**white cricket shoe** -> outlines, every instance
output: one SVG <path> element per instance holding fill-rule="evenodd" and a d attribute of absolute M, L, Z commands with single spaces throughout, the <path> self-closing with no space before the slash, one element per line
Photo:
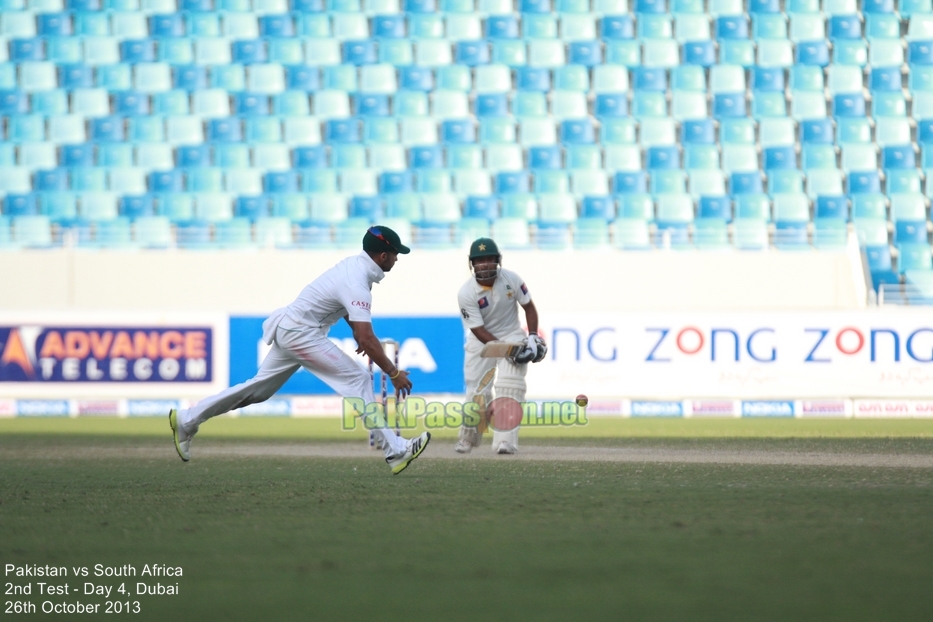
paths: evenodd
<path fill-rule="evenodd" d="M 190 443 L 192 438 L 196 432 L 188 432 L 185 426 L 179 423 L 178 418 L 177 409 L 171 409 L 169 414 L 170 426 L 173 432 L 174 441 L 176 450 L 181 459 L 186 462 L 190 460 Z"/>
<path fill-rule="evenodd" d="M 411 462 L 419 456 L 424 450 L 428 444 L 431 438 L 430 432 L 425 432 L 417 437 L 410 439 L 407 444 L 406 450 L 402 453 L 386 457 L 386 461 L 391 468 L 393 474 L 398 474 L 407 468 Z"/>
<path fill-rule="evenodd" d="M 465 454 L 470 453 L 473 447 L 473 444 L 467 440 L 461 439 L 456 443 L 454 448 L 457 453 Z"/>
<path fill-rule="evenodd" d="M 517 449 L 514 445 L 507 441 L 502 441 L 496 449 L 496 453 L 499 455 L 513 455 L 517 453 Z"/>

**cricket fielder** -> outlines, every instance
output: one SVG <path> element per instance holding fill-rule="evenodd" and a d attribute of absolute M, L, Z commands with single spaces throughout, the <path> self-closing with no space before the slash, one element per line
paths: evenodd
<path fill-rule="evenodd" d="M 482 414 L 493 399 L 493 388 L 497 398 L 508 397 L 523 403 L 525 399 L 527 363 L 543 361 L 547 351 L 545 343 L 538 335 L 538 314 L 524 281 L 514 272 L 501 268 L 501 255 L 495 242 L 489 238 L 479 238 L 470 245 L 469 262 L 473 276 L 459 289 L 458 300 L 466 335 L 464 373 L 468 395 L 479 404 Z M 511 358 L 483 358 L 479 355 L 484 344 L 495 340 L 522 342 L 524 347 Z M 515 454 L 518 448 L 518 427 L 508 431 L 493 430 L 492 450 L 498 454 Z M 481 444 L 482 434 L 479 428 L 463 425 L 455 449 L 458 453 L 467 453 Z M 519 322 L 518 305 L 523 308 L 528 329 L 528 336 Z M 496 366 L 495 383 L 488 382 L 487 373 Z"/>
<path fill-rule="evenodd" d="M 169 416 L 177 452 L 183 461 L 190 460 L 190 442 L 202 424 L 210 418 L 251 404 L 268 400 L 301 366 L 313 373 L 344 398 L 362 398 L 365 405 L 373 405 L 375 399 L 371 376 L 365 369 L 328 339 L 328 329 L 342 318 L 348 322 L 361 352 L 369 356 L 390 378 L 397 396 L 406 396 L 412 387 L 408 372 L 397 368 L 387 356 L 371 325 L 372 284 L 380 282 L 396 263 L 399 254 L 408 254 L 411 250 L 402 244 L 396 232 L 385 226 L 372 226 L 363 236 L 361 254 L 346 258 L 325 272 L 303 289 L 295 301 L 286 307 L 276 310 L 263 324 L 263 341 L 271 346 L 255 377 L 204 400 L 189 409 L 171 410 Z M 373 430 L 385 449 L 385 459 L 395 475 L 421 454 L 431 438 L 428 432 L 409 440 L 403 439 L 388 428 L 383 414 L 373 408 L 363 419 L 366 427 Z"/>

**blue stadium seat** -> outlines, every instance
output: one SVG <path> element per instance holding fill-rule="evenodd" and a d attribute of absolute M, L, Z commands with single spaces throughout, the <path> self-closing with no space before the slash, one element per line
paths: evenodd
<path fill-rule="evenodd" d="M 0 114 L 9 115 L 15 115 L 27 113 L 29 106 L 29 100 L 26 93 L 20 91 L 10 90 L 4 90 L 0 92 Z"/>
<path fill-rule="evenodd" d="M 597 118 L 608 117 L 623 117 L 627 116 L 627 100 L 624 93 L 616 94 L 601 94 L 597 95 L 594 103 L 594 114 Z"/>
<path fill-rule="evenodd" d="M 494 182 L 494 189 L 497 194 L 522 193 L 526 193 L 530 191 L 530 183 L 529 176 L 523 172 L 501 172 L 495 175 Z"/>
<path fill-rule="evenodd" d="M 4 216 L 10 217 L 36 215 L 38 214 L 36 196 L 32 194 L 17 195 L 15 194 L 7 194 L 3 201 L 3 207 L 2 212 Z"/>
<path fill-rule="evenodd" d="M 785 146 L 781 147 L 771 147 L 763 150 L 763 167 L 765 171 L 776 169 L 796 169 L 797 165 L 795 148 L 791 146 Z"/>
<path fill-rule="evenodd" d="M 357 116 L 365 117 L 372 116 L 388 116 L 389 112 L 389 100 L 387 95 L 357 94 L 354 97 L 354 103 Z"/>
<path fill-rule="evenodd" d="M 730 191 L 731 195 L 736 196 L 746 194 L 761 194 L 763 191 L 762 179 L 760 173 L 754 172 L 737 172 L 731 174 L 730 181 Z"/>
<path fill-rule="evenodd" d="M 485 28 L 486 36 L 490 39 L 515 39 L 519 37 L 519 27 L 518 20 L 512 15 L 489 15 L 486 20 Z"/>
<path fill-rule="evenodd" d="M 902 81 L 900 69 L 895 67 L 884 67 L 882 68 L 873 68 L 870 75 L 869 88 L 873 91 L 892 91 L 899 92 L 902 88 Z"/>
<path fill-rule="evenodd" d="M 118 199 L 118 212 L 120 216 L 125 217 L 130 220 L 134 220 L 139 217 L 154 216 L 154 207 L 153 200 L 151 195 L 143 195 L 141 196 L 123 196 Z"/>
<path fill-rule="evenodd" d="M 568 62 L 572 64 L 580 65 L 588 67 L 593 67 L 602 64 L 602 52 L 598 41 L 574 41 L 569 44 L 569 53 Z"/>
<path fill-rule="evenodd" d="M 295 35 L 294 24 L 290 15 L 265 15 L 258 18 L 260 35 L 267 37 L 291 37 Z"/>
<path fill-rule="evenodd" d="M 299 186 L 299 180 L 297 172 L 293 171 L 287 171 L 283 172 L 272 172 L 266 173 L 263 177 L 263 191 L 266 193 L 294 193 L 298 192 Z"/>
<path fill-rule="evenodd" d="M 436 0 L 404 0 L 403 5 L 405 13 L 423 13 L 432 14 L 437 12 Z"/>
<path fill-rule="evenodd" d="M 546 92 L 550 90 L 551 84 L 550 72 L 546 69 L 527 67 L 521 67 L 516 72 L 516 86 L 517 90 Z"/>
<path fill-rule="evenodd" d="M 528 166 L 532 171 L 541 170 L 558 170 L 563 168 L 561 150 L 559 146 L 553 145 L 551 146 L 539 146 L 531 147 L 528 151 Z"/>
<path fill-rule="evenodd" d="M 148 62 L 152 62 L 156 60 L 154 41 L 150 40 L 125 40 L 119 44 L 120 53 L 120 57 L 123 62 L 133 64 Z"/>
<path fill-rule="evenodd" d="M 602 38 L 606 40 L 630 40 L 634 38 L 635 34 L 634 22 L 631 16 L 627 15 L 606 15 L 600 21 L 600 33 Z"/>
<path fill-rule="evenodd" d="M 616 216 L 616 209 L 615 204 L 611 197 L 607 196 L 588 196 L 583 199 L 581 207 L 581 217 L 586 218 L 600 218 L 609 221 L 613 220 Z"/>
<path fill-rule="evenodd" d="M 847 178 L 847 194 L 851 195 L 871 193 L 879 193 L 881 189 L 880 174 L 876 171 L 859 171 L 855 172 L 850 172 Z"/>
<path fill-rule="evenodd" d="M 149 35 L 155 37 L 181 37 L 185 35 L 185 26 L 182 14 L 176 13 L 174 14 L 151 15 L 149 18 Z"/>
<path fill-rule="evenodd" d="M 921 243 L 902 243 L 897 245 L 898 255 L 898 261 L 897 272 L 903 273 L 909 270 L 929 270 L 933 269 L 933 257 L 931 257 L 931 247 L 926 241 Z"/>
<path fill-rule="evenodd" d="M 379 175 L 377 184 L 380 193 L 408 193 L 413 192 L 413 179 L 411 174 L 407 172 L 387 172 Z"/>
<path fill-rule="evenodd" d="M 732 201 L 727 197 L 701 197 L 699 201 L 698 208 L 697 218 L 713 218 L 722 220 L 727 222 L 732 220 Z"/>
<path fill-rule="evenodd" d="M 889 271 L 892 267 L 892 263 L 890 249 L 887 245 L 882 246 L 865 246 L 864 250 L 866 254 L 867 262 L 870 272 L 873 274 L 884 271 Z"/>
<path fill-rule="evenodd" d="M 933 64 L 933 42 L 929 41 L 910 41 L 907 45 L 907 62 L 910 64 L 925 65 L 929 65 Z"/>
<path fill-rule="evenodd" d="M 746 116 L 746 105 L 744 93 L 723 93 L 714 95 L 713 106 L 713 116 L 717 118 L 740 118 Z"/>
<path fill-rule="evenodd" d="M 124 140 L 124 126 L 122 117 L 106 117 L 102 118 L 92 119 L 89 122 L 89 136 L 91 140 L 99 142 L 119 142 Z"/>
<path fill-rule="evenodd" d="M 301 13 L 318 13 L 324 10 L 324 0 L 290 0 L 290 6 L 293 11 Z"/>
<path fill-rule="evenodd" d="M 41 13 L 36 15 L 36 31 L 38 35 L 45 36 L 66 36 L 72 34 L 72 28 L 71 15 L 68 13 Z"/>
<path fill-rule="evenodd" d="M 714 65 L 716 62 L 716 53 L 715 44 L 711 41 L 685 42 L 682 47 L 682 57 L 685 64 L 707 67 Z"/>
<path fill-rule="evenodd" d="M 681 167 L 680 160 L 680 153 L 678 147 L 674 146 L 666 146 L 662 147 L 650 147 L 647 151 L 646 161 L 649 170 L 658 169 L 678 169 Z"/>
<path fill-rule="evenodd" d="M 456 43 L 454 47 L 455 52 L 454 57 L 457 63 L 471 67 L 490 63 L 490 56 L 489 49 L 484 41 L 462 41 Z"/>
<path fill-rule="evenodd" d="M 62 145 L 60 152 L 60 160 L 59 164 L 64 167 L 83 166 L 93 166 L 95 162 L 95 156 L 94 145 L 90 143 L 72 145 Z M 37 186 L 37 190 L 42 189 Z"/>
<path fill-rule="evenodd" d="M 476 132 L 474 124 L 469 120 L 446 120 L 441 123 L 441 140 L 446 143 L 458 144 L 467 143 L 474 143 L 476 140 Z"/>
<path fill-rule="evenodd" d="M 42 42 L 39 38 L 29 38 L 27 39 L 14 39 L 9 42 L 9 59 L 17 63 L 25 61 L 41 61 L 45 59 Z"/>
<path fill-rule="evenodd" d="M 351 65 L 360 65 L 377 63 L 377 54 L 375 41 L 369 40 L 357 40 L 355 41 L 346 41 L 342 43 L 342 58 L 344 63 Z"/>
<path fill-rule="evenodd" d="M 360 126 L 357 120 L 353 119 L 333 119 L 325 122 L 324 127 L 324 138 L 327 143 L 357 143 L 361 141 L 360 130 Z"/>
<path fill-rule="evenodd" d="M 146 94 L 130 91 L 113 93 L 113 109 L 116 114 L 130 117 L 135 116 L 143 116 L 149 114 L 149 99 Z"/>
<path fill-rule="evenodd" d="M 882 151 L 882 168 L 887 169 L 895 168 L 906 169 L 912 169 L 916 168 L 916 161 L 913 148 L 909 146 L 899 146 L 895 147 L 885 147 Z"/>
<path fill-rule="evenodd" d="M 844 39 L 862 39 L 862 27 L 858 15 L 834 15 L 829 20 L 829 39 L 834 41 Z"/>
<path fill-rule="evenodd" d="M 927 221 L 918 221 L 900 220 L 894 223 L 894 236 L 893 241 L 895 245 L 915 243 L 925 244 L 929 244 L 929 236 L 927 228 Z"/>
<path fill-rule="evenodd" d="M 890 14 L 895 12 L 895 4 L 894 0 L 864 0 L 862 10 L 867 14 Z"/>
<path fill-rule="evenodd" d="M 470 196 L 466 198 L 464 205 L 464 218 L 481 218 L 491 221 L 499 217 L 499 207 L 497 199 L 491 196 Z"/>
<path fill-rule="evenodd" d="M 366 196 L 355 196 L 350 199 L 349 206 L 349 218 L 364 218 L 373 223 L 384 216 L 383 204 L 380 197 Z"/>
<path fill-rule="evenodd" d="M 64 168 L 59 168 L 46 171 L 36 171 L 33 177 L 33 190 L 40 192 L 62 192 L 69 189 L 68 176 L 68 170 Z"/>
<path fill-rule="evenodd" d="M 497 116 L 508 116 L 508 100 L 506 94 L 501 94 L 495 93 L 493 94 L 483 94 L 477 95 L 475 103 L 476 116 L 480 117 Z"/>
<path fill-rule="evenodd" d="M 836 95 L 833 99 L 833 115 L 837 117 L 864 117 L 866 113 L 865 100 L 862 95 L 854 94 Z"/>
<path fill-rule="evenodd" d="M 715 128 L 711 119 L 701 119 L 699 120 L 686 120 L 681 125 L 681 139 L 684 144 L 711 144 L 715 143 Z"/>
<path fill-rule="evenodd" d="M 637 170 L 632 172 L 619 172 L 614 175 L 612 185 L 614 194 L 642 194 L 647 192 L 647 175 L 643 172 Z"/>
<path fill-rule="evenodd" d="M 828 119 L 801 120 L 800 127 L 801 142 L 805 144 L 811 143 L 816 144 L 832 144 L 834 140 L 834 133 L 832 121 Z"/>
<path fill-rule="evenodd" d="M 419 147 L 413 147 L 409 149 L 409 166 L 413 169 L 436 169 L 443 168 L 443 149 L 439 146 L 421 146 Z"/>
<path fill-rule="evenodd" d="M 373 25 L 372 36 L 376 38 L 389 38 L 393 39 L 400 38 L 404 38 L 406 34 L 405 19 L 403 15 L 379 15 L 373 18 Z"/>
<path fill-rule="evenodd" d="M 294 66 L 288 66 L 286 69 L 286 85 L 288 89 L 300 91 L 315 91 L 321 88 L 320 75 L 317 67 Z"/>
<path fill-rule="evenodd" d="M 314 147 L 299 147 L 294 149 L 293 154 L 293 167 L 301 169 L 327 168 L 327 154 L 326 147 L 322 146 L 316 146 Z"/>
<path fill-rule="evenodd" d="M 434 89 L 434 75 L 429 67 L 402 67 L 398 69 L 399 77 L 399 88 L 403 90 L 418 91 L 426 92 Z"/>
<path fill-rule="evenodd" d="M 173 68 L 173 84 L 174 88 L 189 91 L 208 89 L 207 68 L 192 65 L 186 66 L 177 66 Z"/>
<path fill-rule="evenodd" d="M 827 218 L 840 219 L 844 221 L 849 220 L 848 200 L 843 196 L 821 196 L 817 198 L 815 206 L 815 218 Z"/>
<path fill-rule="evenodd" d="M 655 68 L 639 67 L 632 71 L 633 81 L 633 85 L 636 90 L 665 92 L 667 89 L 667 73 L 665 69 L 661 68 Z"/>
<path fill-rule="evenodd" d="M 716 37 L 719 39 L 748 39 L 749 32 L 747 18 L 743 15 L 732 15 L 728 16 L 721 16 L 715 19 L 716 30 Z"/>
<path fill-rule="evenodd" d="M 266 49 L 263 41 L 259 40 L 240 40 L 231 42 L 231 55 L 234 63 L 251 64 L 263 63 L 266 59 Z"/>
<path fill-rule="evenodd" d="M 768 91 L 783 92 L 785 88 L 785 84 L 784 71 L 775 68 L 755 67 L 752 73 L 752 88 L 761 91 Z"/>
<path fill-rule="evenodd" d="M 812 65 L 824 67 L 830 63 L 828 43 L 824 40 L 822 41 L 815 41 L 799 42 L 796 47 L 797 56 L 796 62 L 803 65 Z"/>
<path fill-rule="evenodd" d="M 565 144 L 586 144 L 593 143 L 595 139 L 595 131 L 592 124 L 589 120 L 584 119 L 582 120 L 567 120 L 560 123 L 560 140 Z"/>

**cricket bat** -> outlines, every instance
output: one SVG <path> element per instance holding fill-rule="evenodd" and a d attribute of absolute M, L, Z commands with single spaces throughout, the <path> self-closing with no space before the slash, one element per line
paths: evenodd
<path fill-rule="evenodd" d="M 480 353 L 481 358 L 506 358 L 512 356 L 520 351 L 524 344 L 520 342 L 513 342 L 493 341 L 485 344 Z"/>

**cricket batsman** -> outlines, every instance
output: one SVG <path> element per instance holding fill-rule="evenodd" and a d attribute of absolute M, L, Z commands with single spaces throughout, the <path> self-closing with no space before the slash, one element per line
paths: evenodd
<path fill-rule="evenodd" d="M 169 416 L 176 449 L 183 462 L 190 460 L 190 443 L 200 426 L 210 418 L 269 398 L 302 366 L 323 381 L 344 398 L 361 398 L 367 406 L 376 402 L 370 373 L 327 338 L 330 327 L 343 318 L 350 325 L 360 353 L 364 353 L 389 376 L 398 397 L 407 395 L 412 387 L 407 371 L 397 368 L 385 353 L 371 323 L 372 285 L 381 281 L 396 263 L 399 254 L 408 254 L 410 250 L 390 228 L 378 225 L 369 228 L 363 236 L 361 253 L 342 260 L 305 287 L 293 303 L 274 312 L 263 324 L 263 341 L 271 347 L 255 377 L 199 402 L 190 409 L 171 410 Z M 374 431 L 385 452 L 385 459 L 394 474 L 399 473 L 423 452 L 430 439 L 428 432 L 407 441 L 389 429 L 382 413 L 370 411 L 363 419 L 365 426 Z"/>
<path fill-rule="evenodd" d="M 543 339 L 538 336 L 538 314 L 525 283 L 519 275 L 501 267 L 501 255 L 495 242 L 489 238 L 479 238 L 470 245 L 469 262 L 473 276 L 459 289 L 458 300 L 466 335 L 464 371 L 467 393 L 480 407 L 482 414 L 493 400 L 493 389 L 497 398 L 512 398 L 520 404 L 525 401 L 527 363 L 542 361 L 548 350 Z M 510 430 L 494 430 L 492 448 L 495 453 L 507 455 L 516 453 L 518 449 L 518 426 Z M 484 344 L 493 341 L 522 342 L 520 350 L 510 358 L 481 358 L 480 353 Z M 481 443 L 483 426 L 475 427 L 463 425 L 455 449 L 458 453 L 468 453 Z M 528 332 L 527 336 L 519 321 L 518 310 L 519 304 L 524 311 Z M 496 367 L 494 384 L 490 371 Z"/>

